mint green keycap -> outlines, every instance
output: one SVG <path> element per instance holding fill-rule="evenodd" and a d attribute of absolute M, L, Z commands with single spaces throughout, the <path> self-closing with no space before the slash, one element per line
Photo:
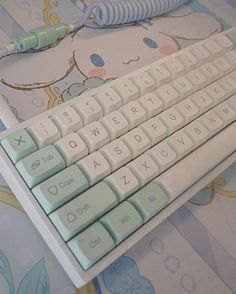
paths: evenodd
<path fill-rule="evenodd" d="M 80 170 L 76 165 L 72 165 L 45 181 L 41 183 L 32 189 L 32 191 L 35 196 L 47 214 L 59 207 L 84 191 L 89 187 L 88 181 Z"/>
<path fill-rule="evenodd" d="M 128 236 L 139 227 L 141 226 L 143 222 L 141 217 L 137 210 L 133 207 L 131 203 L 125 201 L 115 208 L 110 212 L 100 219 L 101 222 L 110 233 L 114 240 L 117 245 L 119 243 Z"/>
<path fill-rule="evenodd" d="M 60 208 L 49 215 L 52 221 L 64 239 L 66 241 L 78 233 L 97 219 L 113 207 L 118 203 L 117 197 L 108 185 L 104 182 L 100 182 L 91 188 L 69 202 Z"/>
<path fill-rule="evenodd" d="M 96 222 L 70 241 L 69 240 L 68 244 L 72 251 L 75 256 L 81 265 L 85 270 L 92 266 L 92 265 L 112 249 L 113 249 L 115 245 L 113 240 L 109 234 L 105 229 L 100 223 Z"/>
<path fill-rule="evenodd" d="M 170 199 L 166 192 L 155 182 L 151 182 L 137 192 L 132 195 L 128 200 L 133 204 L 143 217 L 143 218 L 145 222 L 148 220 L 157 213 L 165 206 L 168 204 Z"/>
<path fill-rule="evenodd" d="M 11 134 L 1 141 L 1 144 L 12 161 L 14 163 L 34 152 L 38 149 L 36 145 L 31 137 L 25 129 L 21 129 Z"/>
<path fill-rule="evenodd" d="M 16 167 L 23 178 L 29 187 L 31 188 L 49 177 L 50 177 L 58 172 L 63 169 L 66 165 L 64 160 L 54 146 L 50 145 L 35 152 L 16 163 Z"/>

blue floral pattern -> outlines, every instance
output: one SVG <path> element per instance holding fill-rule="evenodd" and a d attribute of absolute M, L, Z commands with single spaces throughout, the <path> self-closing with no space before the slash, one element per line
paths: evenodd
<path fill-rule="evenodd" d="M 42 258 L 39 262 L 35 264 L 33 268 L 25 275 L 20 283 L 19 287 L 17 288 L 15 292 L 15 288 L 11 269 L 10 264 L 6 256 L 2 250 L 0 248 L 0 275 L 6 280 L 10 294 L 48 294 L 50 293 L 49 280 L 44 258 Z"/>
<path fill-rule="evenodd" d="M 110 293 L 115 294 L 154 294 L 155 292 L 153 286 L 150 281 L 146 278 L 140 275 L 139 270 L 135 261 L 131 258 L 127 256 L 122 256 L 104 271 L 103 276 L 104 285 Z"/>

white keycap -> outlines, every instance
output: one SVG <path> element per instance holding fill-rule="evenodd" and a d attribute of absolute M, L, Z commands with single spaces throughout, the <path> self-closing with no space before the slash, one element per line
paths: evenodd
<path fill-rule="evenodd" d="M 213 134 L 219 130 L 223 125 L 224 124 L 222 119 L 212 110 L 210 110 L 200 118 L 200 120 L 209 131 L 212 135 Z"/>
<path fill-rule="evenodd" d="M 211 63 L 208 62 L 208 63 L 203 64 L 200 68 L 203 73 L 207 78 L 209 83 L 219 78 L 220 77 L 220 73 L 218 69 Z"/>
<path fill-rule="evenodd" d="M 80 130 L 79 129 L 78 133 L 84 141 L 88 147 L 90 153 L 98 149 L 110 141 L 109 133 L 107 131 L 104 127 L 100 122 L 93 122 L 91 123 Z"/>
<path fill-rule="evenodd" d="M 213 99 L 209 97 L 209 95 L 204 91 L 199 91 L 197 92 L 191 96 L 190 97 L 191 100 L 197 105 L 200 110 L 200 113 L 204 113 L 206 111 L 210 109 L 213 104 Z"/>
<path fill-rule="evenodd" d="M 80 97 L 79 102 L 73 105 L 76 110 L 80 115 L 83 121 L 84 125 L 89 124 L 89 123 L 94 121 L 97 120 L 103 116 L 103 112 L 102 108 L 94 98 L 88 95 L 89 96 L 84 96 Z"/>
<path fill-rule="evenodd" d="M 133 173 L 126 167 L 122 167 L 122 168 L 115 172 L 111 175 L 104 179 L 104 181 L 108 183 L 115 192 L 118 197 L 119 201 L 123 200 L 133 193 L 138 190 L 139 186 L 139 183 L 137 179 Z"/>
<path fill-rule="evenodd" d="M 88 153 L 88 149 L 87 147 L 81 138 L 75 133 L 72 133 L 62 138 L 58 141 L 55 144 L 56 147 L 62 155 L 66 162 L 67 166 L 81 159 L 87 155 Z"/>
<path fill-rule="evenodd" d="M 161 99 L 153 92 L 149 93 L 144 95 L 138 100 L 142 106 L 146 111 L 148 115 L 148 119 L 149 118 L 153 116 L 154 116 L 159 113 L 163 110 L 164 105 Z"/>
<path fill-rule="evenodd" d="M 227 124 L 235 119 L 236 115 L 236 113 L 233 108 L 232 108 L 228 102 L 223 102 L 217 106 L 215 111 L 223 120 L 225 124 Z"/>
<path fill-rule="evenodd" d="M 131 78 L 132 80 L 138 88 L 141 96 L 142 95 L 143 95 L 154 90 L 156 87 L 156 86 L 154 79 L 147 73 L 149 72 L 143 72 L 139 74 L 138 74 Z"/>
<path fill-rule="evenodd" d="M 92 185 L 101 180 L 105 177 L 111 173 L 111 169 L 108 163 L 101 153 L 97 151 L 96 151 L 79 161 L 77 164 L 88 179 L 90 185 Z"/>
<path fill-rule="evenodd" d="M 234 72 L 230 73 L 230 77 L 232 77 L 236 82 L 236 71 L 232 71 Z"/>
<path fill-rule="evenodd" d="M 152 146 L 159 142 L 167 136 L 167 128 L 158 117 L 155 117 L 150 119 L 144 123 L 140 125 L 140 127 L 148 136 L 151 141 L 151 144 Z"/>
<path fill-rule="evenodd" d="M 175 152 L 166 141 L 162 141 L 162 142 L 158 144 L 152 148 L 147 152 L 157 163 L 160 169 L 160 171 L 162 171 L 166 169 L 174 163 L 176 162 L 177 158 L 177 156 Z"/>
<path fill-rule="evenodd" d="M 184 73 L 185 69 L 184 65 L 179 61 L 177 57 L 170 57 L 169 60 L 162 64 L 169 70 L 170 74 L 171 72 L 172 78 L 173 78 L 178 76 Z"/>
<path fill-rule="evenodd" d="M 125 143 L 131 151 L 132 155 L 132 159 L 136 157 L 148 149 L 151 145 L 151 143 L 149 139 L 145 133 L 144 133 L 140 127 L 139 127 L 132 130 L 126 134 L 121 137 L 121 138 Z"/>
<path fill-rule="evenodd" d="M 162 65 L 158 63 L 155 64 L 154 63 L 149 71 L 149 72 L 154 79 L 158 87 L 164 84 L 164 83 L 168 83 L 171 79 L 171 75 L 169 71 Z"/>
<path fill-rule="evenodd" d="M 184 120 L 181 114 L 173 107 L 172 107 L 162 112 L 159 116 L 160 120 L 165 124 L 168 130 L 168 134 L 170 134 L 177 130 L 182 126 L 184 125 Z"/>
<path fill-rule="evenodd" d="M 232 66 L 231 65 L 224 57 L 220 56 L 213 60 L 213 63 L 216 67 L 221 73 L 221 77 L 222 76 L 228 73 L 232 70 Z"/>
<path fill-rule="evenodd" d="M 133 100 L 134 100 L 139 97 L 139 91 L 137 87 L 135 85 L 131 80 L 127 80 L 121 81 L 120 79 L 119 84 L 118 84 L 114 87 L 115 89 L 122 98 L 123 102 L 123 104 L 125 104 Z"/>
<path fill-rule="evenodd" d="M 123 106 L 120 110 L 125 117 L 128 121 L 131 129 L 135 127 L 146 120 L 147 116 L 147 114 L 145 110 L 138 101 L 133 101 Z"/>
<path fill-rule="evenodd" d="M 117 138 L 123 134 L 125 134 L 129 129 L 129 124 L 126 118 L 119 111 L 115 111 L 113 112 L 112 112 L 103 117 L 100 121 L 105 127 L 108 131 L 110 135 L 111 140 Z"/>
<path fill-rule="evenodd" d="M 206 85 L 208 81 L 207 82 L 207 78 L 200 70 L 196 69 L 194 70 L 193 70 L 187 73 L 187 76 L 190 81 L 193 85 L 195 90 L 201 89 L 202 88 Z"/>
<path fill-rule="evenodd" d="M 185 131 L 193 141 L 196 147 L 202 143 L 209 137 L 209 133 L 208 131 L 201 122 L 197 119 L 185 127 L 183 129 L 184 133 Z"/>
<path fill-rule="evenodd" d="M 101 91 L 101 89 L 96 95 L 95 93 L 94 97 L 102 107 L 104 112 L 104 114 L 106 114 L 116 110 L 117 109 L 122 106 L 122 100 L 121 98 L 116 91 L 112 88 L 108 88 L 106 89 Z"/>
<path fill-rule="evenodd" d="M 236 67 L 236 49 L 231 51 L 230 51 L 225 54 L 226 59 L 230 62 L 231 65 L 235 67 L 234 68 Z"/>
<path fill-rule="evenodd" d="M 63 136 L 76 131 L 80 129 L 81 128 L 83 124 L 82 120 L 79 115 L 73 108 L 69 106 L 60 110 L 54 115 L 51 118 L 57 126 Z"/>
<path fill-rule="evenodd" d="M 186 97 L 192 93 L 194 89 L 192 84 L 191 83 L 185 76 L 181 76 L 181 77 L 175 79 L 172 83 L 172 84 L 179 93 L 180 95 L 180 99 L 182 99 Z"/>
<path fill-rule="evenodd" d="M 191 51 L 196 58 L 197 58 L 199 62 L 205 62 L 210 59 L 210 54 L 208 50 L 201 45 L 196 44 L 196 46 L 195 44 Z"/>
<path fill-rule="evenodd" d="M 158 165 L 157 165 L 151 157 L 147 154 L 142 154 L 130 163 L 129 162 L 128 166 L 135 175 L 139 181 L 140 185 L 140 186 L 144 186 L 147 183 L 152 179 L 158 175 L 159 171 Z"/>
<path fill-rule="evenodd" d="M 177 154 L 178 158 L 181 158 L 192 150 L 194 146 L 193 141 L 181 130 L 175 133 L 168 138 L 168 142 L 173 148 Z"/>
<path fill-rule="evenodd" d="M 224 51 L 220 45 L 216 42 L 213 40 L 208 40 L 204 42 L 204 44 L 205 48 L 209 51 L 211 55 L 217 56 L 223 53 Z"/>
<path fill-rule="evenodd" d="M 217 82 L 212 83 L 212 84 L 205 88 L 206 93 L 211 97 L 215 104 L 217 104 L 222 101 L 227 97 L 227 94 L 225 90 L 220 86 L 218 82 Z"/>
<path fill-rule="evenodd" d="M 103 155 L 109 163 L 111 167 L 112 172 L 117 169 L 124 165 L 131 160 L 132 156 L 130 151 L 126 145 L 122 140 L 118 139 L 116 139 L 99 150 Z"/>
<path fill-rule="evenodd" d="M 161 99 L 164 104 L 164 109 L 166 109 L 171 106 L 178 102 L 180 98 L 180 96 L 179 94 L 171 84 L 166 84 L 157 89 L 155 92 L 160 99 Z"/>
<path fill-rule="evenodd" d="M 236 92 L 236 81 L 229 75 L 225 75 L 227 76 L 223 77 L 219 80 L 219 84 L 223 87 L 228 94 L 229 96 L 234 93 Z"/>
<path fill-rule="evenodd" d="M 177 109 L 184 118 L 185 124 L 189 123 L 191 121 L 198 116 L 199 112 L 199 108 L 193 102 L 190 98 L 188 98 L 183 101 L 179 102 L 176 106 Z"/>
<path fill-rule="evenodd" d="M 227 100 L 228 102 L 234 109 L 236 112 L 236 94 L 232 96 Z"/>
<path fill-rule="evenodd" d="M 204 178 L 211 171 L 215 169 L 215 167 L 224 162 L 226 157 L 232 155 L 235 151 L 235 145 L 234 145 L 236 134 L 235 124 L 230 126 L 221 132 L 201 147 L 190 154 L 166 172 L 154 179 L 155 182 L 157 182 L 169 192 L 168 194 L 170 198 L 174 200 L 179 196 L 183 195 L 183 193 L 193 186 L 200 180 Z M 184 177 L 182 172 L 178 171 L 185 171 Z M 191 233 L 195 234 L 195 230 Z M 229 216 L 226 213 L 225 217 Z M 210 217 L 210 214 L 205 216 Z M 234 131 L 232 134 L 232 129 Z M 218 217 L 218 214 L 215 216 Z"/>
<path fill-rule="evenodd" d="M 188 70 L 192 69 L 198 65 L 198 61 L 196 57 L 189 51 L 186 51 L 181 53 L 180 52 L 179 57 L 180 61 L 183 63 Z"/>
<path fill-rule="evenodd" d="M 233 43 L 227 36 L 223 35 L 216 35 L 215 40 L 224 50 L 228 50 L 232 49 L 233 45 Z"/>
<path fill-rule="evenodd" d="M 41 119 L 38 121 L 33 123 L 28 129 L 29 132 L 40 149 L 47 145 L 55 143 L 55 142 L 61 138 L 60 132 L 59 131 L 56 126 L 52 121 L 51 119 L 46 117 L 46 118 Z"/>

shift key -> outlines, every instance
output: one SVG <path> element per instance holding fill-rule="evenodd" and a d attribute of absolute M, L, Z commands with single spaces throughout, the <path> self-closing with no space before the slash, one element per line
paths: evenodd
<path fill-rule="evenodd" d="M 117 197 L 108 185 L 104 182 L 100 182 L 91 188 L 69 202 L 60 208 L 49 215 L 50 218 L 57 229 L 65 241 L 67 241 L 82 230 L 104 214 L 108 211 L 118 203 Z"/>

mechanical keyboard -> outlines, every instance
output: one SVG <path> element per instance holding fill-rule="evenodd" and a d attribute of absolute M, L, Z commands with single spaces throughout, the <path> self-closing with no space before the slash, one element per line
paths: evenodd
<path fill-rule="evenodd" d="M 236 27 L 228 30 L 180 51 L 74 98 L 52 110 L 47 111 L 0 134 L 0 159 L 1 173 L 54 254 L 77 287 L 81 287 L 95 276 L 142 238 L 173 212 L 236 160 Z"/>

